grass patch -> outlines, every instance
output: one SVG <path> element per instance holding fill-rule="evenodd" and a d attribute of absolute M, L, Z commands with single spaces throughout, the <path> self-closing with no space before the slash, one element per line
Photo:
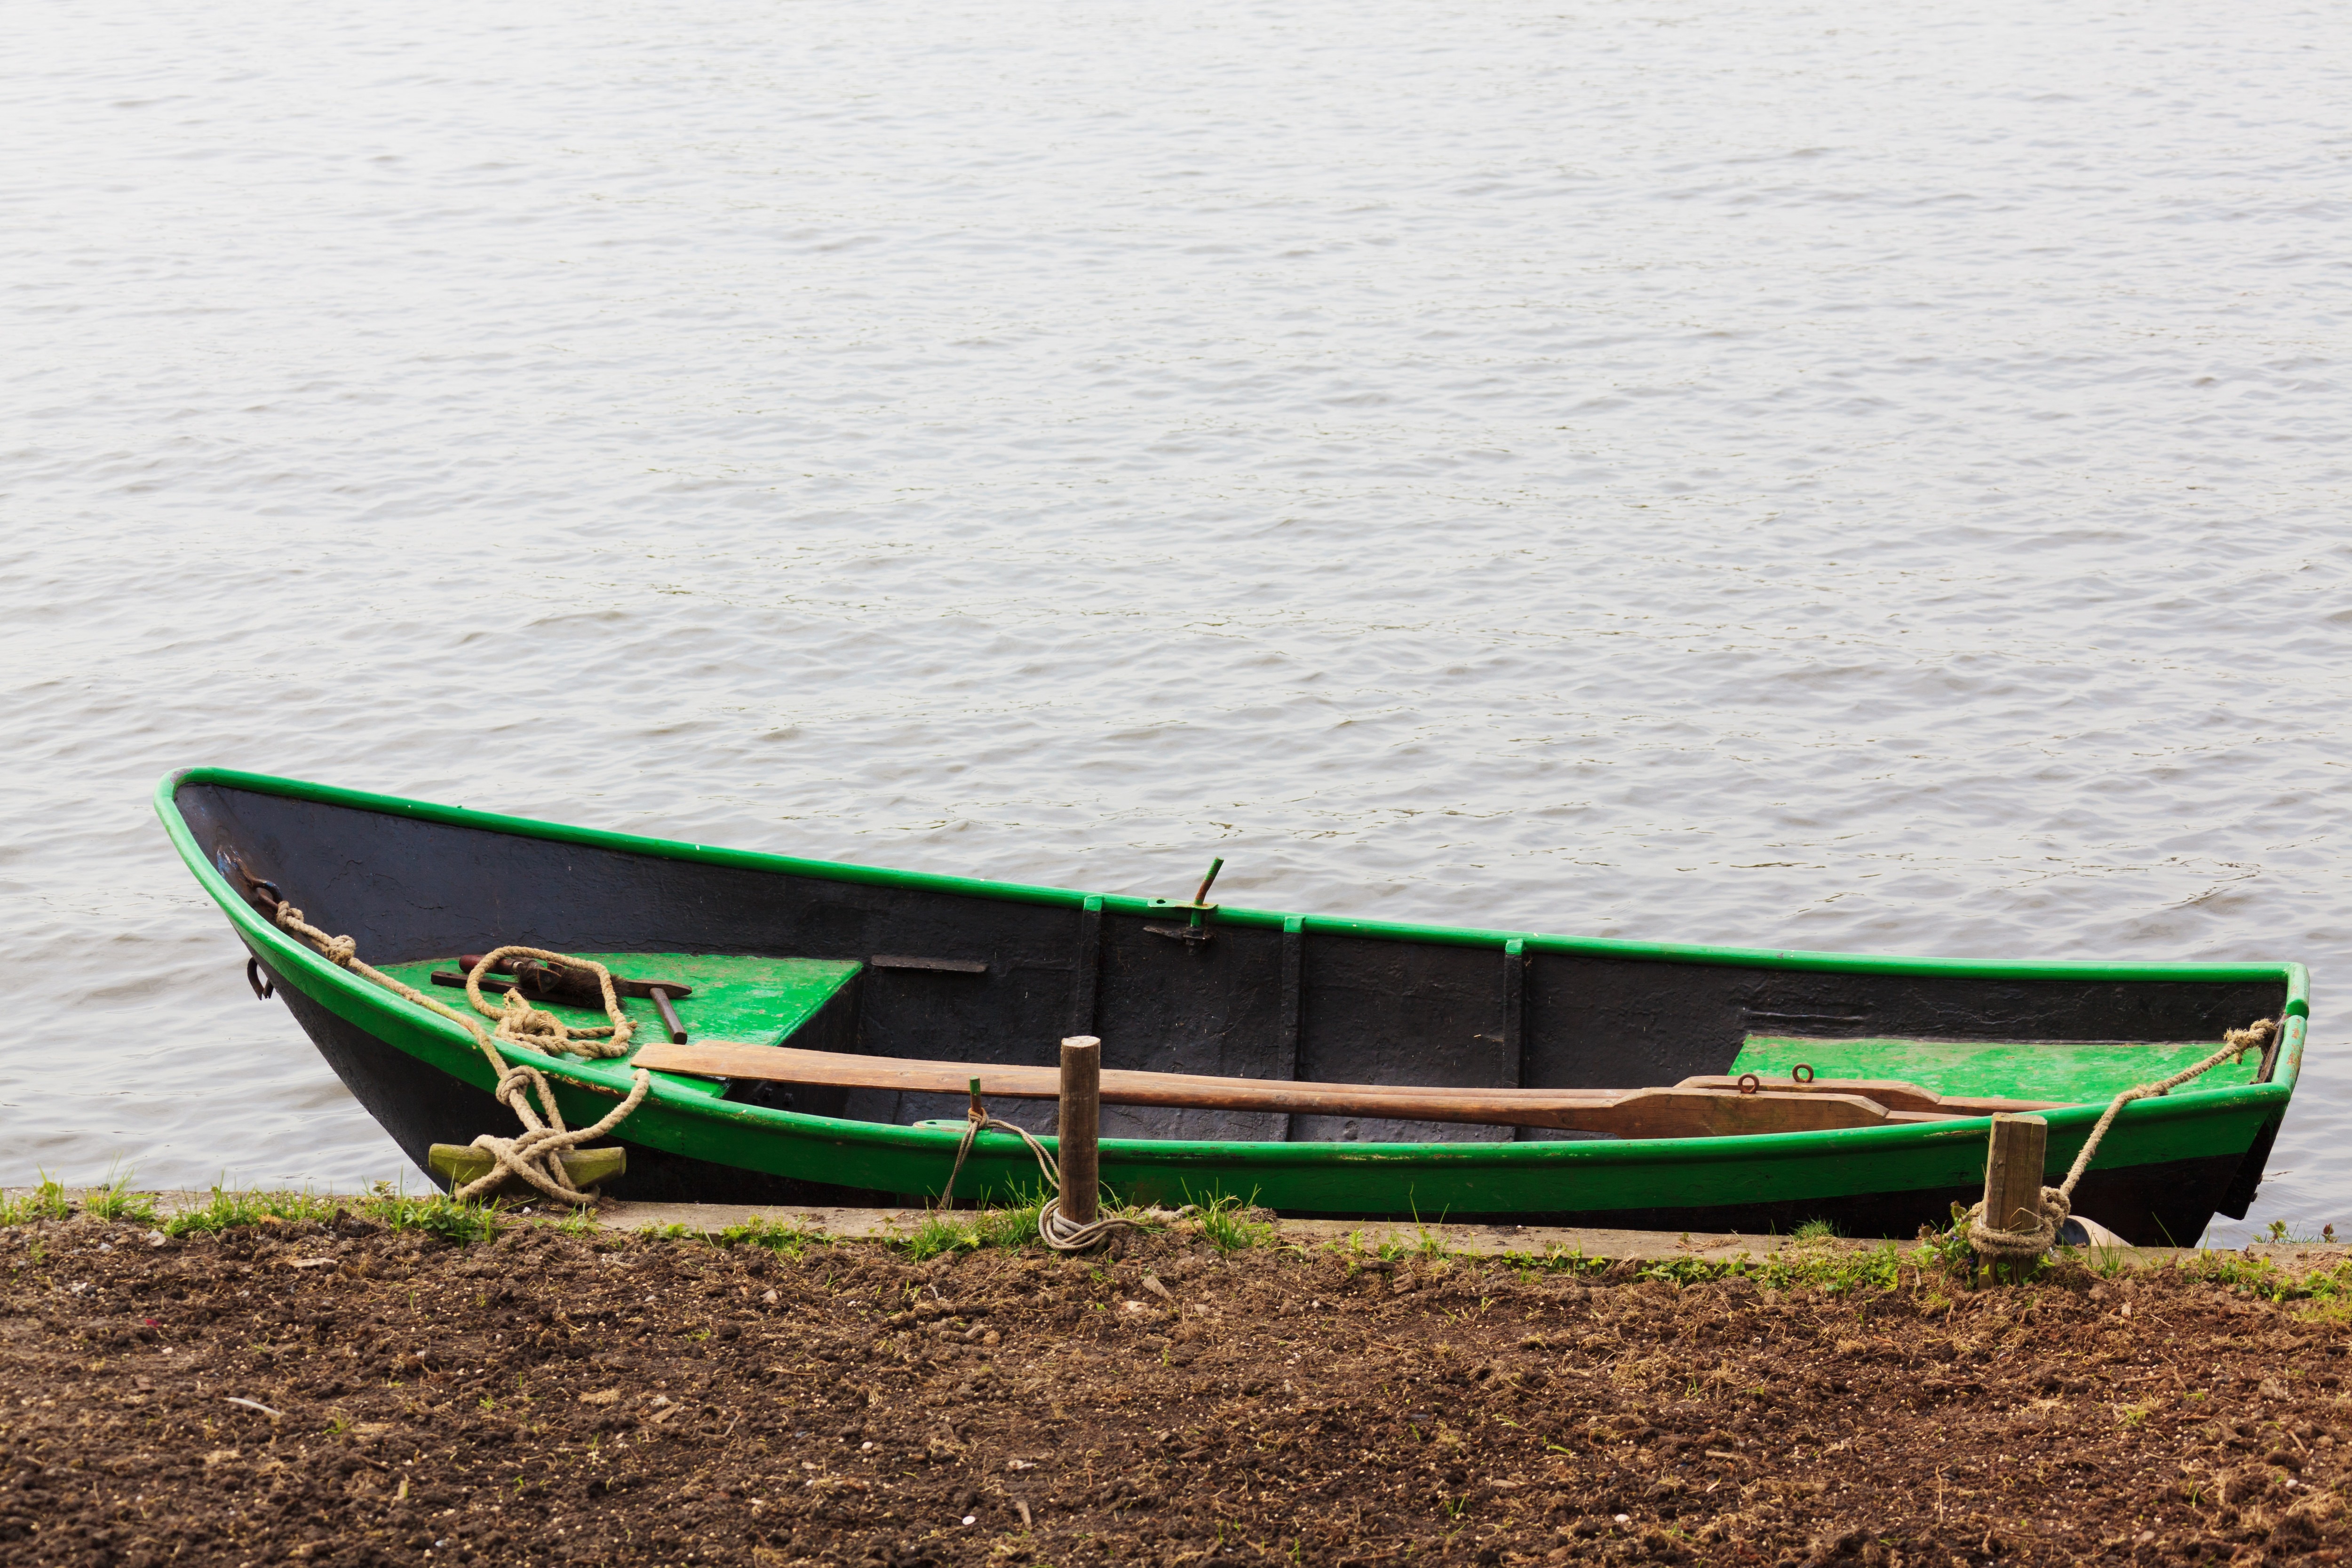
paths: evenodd
<path fill-rule="evenodd" d="M 329 1225 L 349 1213 L 395 1232 L 421 1233 L 455 1245 L 492 1240 L 515 1221 L 496 1203 L 460 1202 L 438 1192 L 415 1198 L 399 1193 L 382 1182 L 366 1196 L 346 1198 L 307 1193 L 268 1193 L 213 1187 L 208 1204 L 161 1220 L 157 1226 L 171 1237 L 218 1233 L 247 1226 L 271 1227 L 306 1223 Z"/>
<path fill-rule="evenodd" d="M 2339 1321 L 2352 1319 L 2352 1259 L 2326 1268 L 2294 1271 L 2268 1258 L 2250 1258 L 2239 1252 L 2207 1252 L 2174 1266 L 2187 1276 L 2267 1301 L 2310 1300 L 2315 1304 L 2304 1315 Z"/>
<path fill-rule="evenodd" d="M 2076 1279 L 2111 1279 L 2137 1268 L 2124 1255 L 2064 1247 L 2031 1264 L 2014 1279 L 1979 1279 L 1963 1221 L 1965 1212 L 1956 1209 L 1954 1225 L 1943 1232 L 1926 1232 L 1909 1247 L 1890 1241 L 1866 1247 L 1789 1246 L 1767 1257 L 1722 1261 L 1689 1258 L 1662 1259 L 1640 1265 L 1633 1278 L 1683 1286 L 1740 1279 L 1768 1289 L 1812 1289 L 1833 1296 L 1883 1294 L 1904 1289 L 1938 1288 L 1927 1300 L 1932 1310 L 1951 1305 L 1941 1291 L 1977 1289 L 1980 1284 L 2029 1285 L 2050 1282 L 2054 1271 L 2081 1270 Z M 2269 1302 L 2306 1301 L 2302 1316 L 2315 1322 L 2352 1325 L 2352 1259 L 2298 1271 L 2268 1258 L 2252 1258 L 2238 1252 L 2209 1252 L 2160 1265 L 2182 1276 Z M 1614 1268 L 1611 1261 L 1571 1252 L 1540 1255 L 1513 1254 L 1507 1261 L 1526 1272 L 1597 1276 Z"/>
<path fill-rule="evenodd" d="M 1931 1255 L 1939 1269 L 1956 1279 L 1968 1277 L 1975 1268 L 1975 1254 L 1969 1239 L 1968 1209 L 1955 1201 L 1950 1206 L 1949 1225 L 1941 1232 L 1929 1231 L 1924 1226 L 1918 1240 L 1920 1247 Z"/>
<path fill-rule="evenodd" d="M 110 1222 L 125 1222 L 151 1226 L 156 1223 L 152 1195 L 127 1191 L 131 1173 L 110 1171 L 106 1185 L 86 1191 L 81 1201 L 84 1213 Z"/>
<path fill-rule="evenodd" d="M 562 1218 L 547 1222 L 549 1228 L 567 1237 L 584 1239 L 598 1234 L 600 1228 L 596 1221 L 594 1210 L 591 1205 L 572 1205 Z"/>
<path fill-rule="evenodd" d="M 306 1192 L 295 1194 L 214 1187 L 207 1204 L 167 1217 L 158 1215 L 153 1194 L 131 1191 L 131 1172 L 110 1172 L 106 1184 L 83 1191 L 77 1205 L 61 1184 L 45 1174 L 31 1194 L 0 1201 L 0 1226 L 68 1219 L 78 1211 L 93 1219 L 155 1227 L 171 1237 L 219 1232 L 241 1226 L 329 1223 L 350 1212 L 396 1231 L 421 1231 L 455 1243 L 492 1239 L 508 1223 L 497 1205 L 460 1204 L 439 1193 L 411 1198 L 381 1183 L 365 1197 L 345 1199 Z"/>
<path fill-rule="evenodd" d="M 1012 1206 L 989 1208 L 977 1213 L 971 1223 L 973 1246 L 1015 1249 L 1040 1239 L 1039 1222 L 1043 1206 L 1042 1200 Z"/>
<path fill-rule="evenodd" d="M 790 1222 L 761 1216 L 726 1227 L 719 1235 L 719 1242 L 723 1247 L 747 1246 L 762 1247 L 797 1261 L 808 1247 L 821 1243 L 824 1238 L 819 1234 L 806 1230 Z"/>
<path fill-rule="evenodd" d="M 0 1225 L 13 1226 L 68 1217 L 73 1208 L 66 1197 L 61 1184 L 41 1173 L 39 1182 L 32 1192 L 21 1197 L 0 1199 Z"/>
<path fill-rule="evenodd" d="M 913 1263 L 952 1253 L 987 1249 L 1015 1250 L 1040 1240 L 1040 1219 L 1045 1198 L 1042 1188 L 1024 1195 L 1024 1202 L 970 1210 L 930 1210 L 911 1236 L 889 1241 Z M 1098 1211 L 1105 1216 L 1127 1218 L 1145 1229 L 1160 1229 L 1162 1221 L 1134 1206 L 1108 1201 L 1108 1194 Z"/>
<path fill-rule="evenodd" d="M 1891 1241 L 1866 1247 L 1819 1246 L 1830 1235 L 1825 1228 L 1791 1237 L 1792 1244 L 1759 1258 L 1712 1259 L 1684 1257 L 1651 1260 L 1632 1267 L 1632 1278 L 1684 1287 L 1739 1279 L 1765 1289 L 1813 1289 L 1833 1296 L 1885 1292 L 1925 1286 L 1931 1279 L 1948 1283 L 1968 1280 L 1969 1255 L 1964 1233 L 1958 1239 L 1957 1256 L 1948 1234 L 1927 1234 L 1908 1249 Z M 1589 1277 L 1614 1274 L 1624 1261 L 1588 1256 L 1579 1250 L 1507 1255 L 1504 1261 L 1525 1275 L 1553 1274 Z M 1947 1267 L 1955 1255 L 1963 1262 L 1959 1273 Z M 1798 1245 L 1800 1237 L 1815 1245 Z"/>
<path fill-rule="evenodd" d="M 1195 1200 L 1198 1210 L 1197 1217 L 1203 1237 L 1221 1250 L 1229 1252 L 1272 1245 L 1277 1239 L 1275 1226 L 1254 1217 L 1255 1191 L 1248 1200 L 1228 1194 L 1219 1194 L 1204 1201 Z"/>
<path fill-rule="evenodd" d="M 396 1231 L 418 1231 L 444 1241 L 461 1245 L 495 1239 L 512 1221 L 497 1203 L 461 1202 L 438 1193 L 424 1198 L 377 1198 L 362 1202 L 361 1212 Z"/>
<path fill-rule="evenodd" d="M 955 1218 L 953 1211 L 930 1211 L 911 1237 L 899 1246 L 910 1262 L 924 1262 L 937 1257 L 977 1247 L 971 1224 Z"/>
<path fill-rule="evenodd" d="M 168 1237 L 211 1234 L 248 1226 L 331 1221 L 338 1206 L 334 1200 L 310 1194 L 286 1194 L 229 1189 L 217 1185 L 212 1188 L 209 1204 L 167 1217 L 159 1226 Z"/>
<path fill-rule="evenodd" d="M 1813 1252 L 1793 1247 L 1768 1256 L 1755 1272 L 1756 1283 L 1769 1289 L 1807 1286 L 1836 1297 L 1864 1291 L 1885 1293 L 1900 1288 L 1906 1263 L 1915 1274 L 1930 1264 L 1916 1250 L 1907 1258 L 1892 1241 L 1862 1251 Z"/>

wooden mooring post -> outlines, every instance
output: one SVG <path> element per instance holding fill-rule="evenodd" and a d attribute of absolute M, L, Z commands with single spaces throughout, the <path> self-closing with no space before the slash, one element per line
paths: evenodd
<path fill-rule="evenodd" d="M 1098 1216 L 1098 1160 L 1100 1040 L 1094 1036 L 1066 1037 L 1061 1042 L 1057 1161 L 1060 1175 L 1059 1215 L 1075 1225 L 1091 1224 Z"/>
<path fill-rule="evenodd" d="M 1992 1228 L 2008 1231 L 2029 1230 L 2039 1223 L 2048 1139 L 2048 1121 L 2039 1115 L 2001 1114 L 1991 1117 L 1983 1198 L 1984 1223 Z"/>

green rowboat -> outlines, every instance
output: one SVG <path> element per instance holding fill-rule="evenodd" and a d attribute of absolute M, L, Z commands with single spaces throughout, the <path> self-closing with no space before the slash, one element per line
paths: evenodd
<path fill-rule="evenodd" d="M 863 1058 L 820 1083 L 655 1070 L 650 1096 L 616 1131 L 627 1169 L 605 1189 L 619 1197 L 766 1204 L 908 1203 L 941 1192 L 960 1139 L 965 1098 L 891 1077 L 897 1058 L 1043 1068 L 1066 1035 L 1099 1036 L 1106 1070 L 1247 1081 L 1213 1103 L 1103 1105 L 1102 1178 L 1121 1200 L 1170 1204 L 1234 1195 L 1289 1214 L 1766 1232 L 1825 1219 L 1847 1235 L 1906 1236 L 1980 1194 L 1988 1120 L 1950 1109 L 2002 1099 L 2046 1103 L 2053 1178 L 2072 1160 L 2108 1098 L 2200 1059 L 2232 1028 L 2278 1019 L 2269 1047 L 2167 1096 L 2126 1106 L 2075 1194 L 2074 1211 L 2139 1244 L 2193 1244 L 2214 1214 L 2245 1215 L 2297 1078 L 2309 1010 L 2300 964 L 1992 963 L 1667 945 L 1329 918 L 988 882 L 711 847 L 542 823 L 215 768 L 167 777 L 155 804 L 174 845 L 249 952 L 256 987 L 282 997 L 339 1078 L 420 1166 L 432 1145 L 515 1130 L 466 1030 L 331 962 L 271 922 L 250 889 L 264 879 L 369 962 L 425 992 L 462 957 L 516 943 L 578 955 L 658 983 L 690 1039 Z M 1815 1130 L 1706 1136 L 1610 1135 L 1608 1122 L 1511 1110 L 1543 1099 L 1715 1081 L 1695 1102 L 1719 1108 L 1730 1083 L 1794 1104 L 1809 1079 L 1915 1085 L 1935 1111 Z M 551 1074 L 573 1126 L 595 1121 L 631 1083 L 631 1062 L 511 1053 Z M 958 1198 L 1031 1195 L 1037 1172 L 1015 1138 L 983 1135 L 958 1183 Z M 646 1054 L 673 1048 L 655 998 L 625 1001 Z M 1502 1109 L 1442 1121 L 1402 1085 Z M 992 1112 L 1046 1132 L 1051 1102 L 991 1099 Z M 544 1005 L 569 1022 L 598 1020 L 556 997 Z M 1296 1092 L 1356 1085 L 1355 1098 Z"/>

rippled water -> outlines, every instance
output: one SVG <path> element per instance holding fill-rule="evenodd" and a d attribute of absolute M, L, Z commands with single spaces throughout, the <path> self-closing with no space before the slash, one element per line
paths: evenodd
<path fill-rule="evenodd" d="M 246 992 L 236 944 L 170 854 L 146 798 L 165 769 L 205 761 L 700 841 L 1116 891 L 1178 892 L 1218 853 L 1233 902 L 1601 934 L 1985 956 L 2297 958 L 2316 972 L 2311 1058 L 2254 1220 L 2352 1219 L 2338 976 L 2352 967 L 2352 659 L 2345 358 L 2347 66 L 2341 14 L 2304 5 L 104 5 L 26 0 L 0 73 L 0 973 L 31 1024 L 0 1058 L 5 1180 L 134 1166 L 142 1182 L 363 1182 L 404 1168 L 283 1014 Z"/>

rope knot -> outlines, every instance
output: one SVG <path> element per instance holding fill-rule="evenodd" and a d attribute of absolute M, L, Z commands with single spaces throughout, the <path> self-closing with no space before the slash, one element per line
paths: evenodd
<path fill-rule="evenodd" d="M 2011 1258 L 2027 1260 L 2042 1257 L 2055 1243 L 2057 1235 L 2071 1215 L 2070 1195 L 2061 1188 L 2042 1186 L 2034 1226 L 2011 1231 L 1985 1223 L 1985 1205 L 1981 1200 L 1967 1210 L 1968 1237 L 1973 1250 L 1988 1259 Z"/>
<path fill-rule="evenodd" d="M 568 1047 L 568 1026 L 553 1014 L 532 1006 L 521 997 L 519 990 L 511 990 L 505 994 L 495 1031 L 497 1037 L 510 1043 L 540 1046 L 553 1044 L 558 1053 Z"/>
<path fill-rule="evenodd" d="M 942 1208 L 951 1207 L 955 1182 L 981 1131 L 990 1129 L 1018 1134 L 1036 1161 L 1046 1187 L 1052 1190 L 1041 1205 L 1038 1218 L 1039 1239 L 1050 1249 L 1066 1254 L 1090 1250 L 1118 1228 L 1141 1228 L 1141 1222 L 1124 1216 L 1099 1214 L 1095 1220 L 1083 1224 L 1066 1218 L 1060 1211 L 1061 1179 L 1057 1162 L 1036 1137 L 1020 1125 L 990 1116 L 975 1090 L 967 1111 L 967 1123 L 940 1202 Z"/>
<path fill-rule="evenodd" d="M 2242 1059 L 2245 1051 L 2266 1047 L 2277 1031 L 2278 1022 L 2265 1017 L 2244 1028 L 2225 1030 L 2224 1044 L 2236 1049 L 2232 1061 Z"/>
<path fill-rule="evenodd" d="M 2056 1236 L 2070 1216 L 2072 1194 L 2089 1168 L 2100 1144 L 2125 1105 L 2134 1100 L 2161 1096 L 2225 1063 L 2241 1061 L 2247 1051 L 2266 1047 L 2282 1027 L 2282 1020 L 2262 1018 L 2244 1027 L 2225 1030 L 2223 1046 L 2198 1063 L 2156 1082 L 2137 1085 L 2116 1095 L 2094 1127 L 2061 1184 L 2041 1188 L 2040 1215 L 2034 1226 L 2010 1231 L 1985 1224 L 1983 1201 L 1968 1209 L 1964 1220 L 1971 1247 L 1986 1259 L 2040 1258 L 2055 1245 Z"/>
<path fill-rule="evenodd" d="M 497 1020 L 495 1037 L 510 1044 L 524 1045 L 559 1055 L 569 1052 L 593 1058 L 611 1058 L 626 1055 L 635 1025 L 624 1015 L 609 970 L 599 963 L 525 946 L 508 944 L 482 956 L 466 978 L 469 1003 L 483 1016 Z M 495 1008 L 481 994 L 482 981 L 500 961 L 512 955 L 521 959 L 513 972 L 542 965 L 591 972 L 596 978 L 609 1023 L 594 1027 L 568 1026 L 553 1014 L 530 1005 L 521 995 L 520 984 L 510 984 Z"/>
<path fill-rule="evenodd" d="M 614 1025 L 608 1037 L 596 1037 L 593 1034 L 582 1036 L 573 1040 L 571 1048 L 582 1054 L 597 1058 L 611 1058 L 626 1055 L 635 1025 L 635 1021 L 623 1017 Z"/>
<path fill-rule="evenodd" d="M 589 1128 L 566 1129 L 544 1076 L 531 1068 L 503 1064 L 497 1094 L 525 1124 L 521 1134 L 511 1139 L 486 1133 L 477 1137 L 471 1146 L 490 1152 L 497 1163 L 492 1171 L 454 1191 L 452 1196 L 462 1201 L 488 1194 L 511 1176 L 520 1179 L 550 1199 L 577 1204 L 596 1202 L 596 1193 L 577 1187 L 562 1163 L 561 1154 L 604 1135 L 634 1111 L 650 1091 L 650 1074 L 643 1068 L 634 1072 L 631 1091 L 622 1103 Z M 541 1110 L 534 1113 L 528 1090 L 536 1091 Z"/>
<path fill-rule="evenodd" d="M 274 921 L 282 929 L 307 939 L 327 959 L 340 967 L 350 968 L 356 956 L 356 942 L 350 935 L 331 935 L 308 923 L 301 910 L 281 900 Z"/>
<path fill-rule="evenodd" d="M 514 1096 L 530 1089 L 541 1077 L 533 1070 L 526 1067 L 502 1063 L 502 1071 L 494 1090 L 494 1098 L 515 1109 Z M 560 1129 L 560 1117 L 555 1123 Z"/>
<path fill-rule="evenodd" d="M 650 1091 L 650 1073 L 639 1068 L 623 1102 L 590 1127 L 567 1130 L 549 1081 L 537 1068 L 507 1061 L 500 1044 L 528 1047 L 557 1056 L 569 1051 L 603 1058 L 625 1055 L 633 1026 L 624 1015 L 609 971 L 601 963 L 526 947 L 503 947 L 484 957 L 467 978 L 467 997 L 480 1016 L 496 1020 L 495 1031 L 358 959 L 352 937 L 331 935 L 306 922 L 301 911 L 281 899 L 274 920 L 278 926 L 307 942 L 329 960 L 464 1027 L 473 1037 L 496 1076 L 494 1094 L 524 1125 L 520 1137 L 479 1136 L 472 1146 L 492 1154 L 496 1166 L 483 1177 L 456 1188 L 451 1196 L 464 1202 L 488 1193 L 510 1177 L 521 1180 L 551 1200 L 577 1204 L 594 1203 L 599 1194 L 573 1184 L 559 1155 L 609 1132 L 637 1109 Z M 590 971 L 597 976 L 609 1024 L 600 1027 L 576 1027 L 530 1004 L 511 986 L 494 1008 L 481 996 L 480 981 L 500 957 L 512 953 Z"/>

